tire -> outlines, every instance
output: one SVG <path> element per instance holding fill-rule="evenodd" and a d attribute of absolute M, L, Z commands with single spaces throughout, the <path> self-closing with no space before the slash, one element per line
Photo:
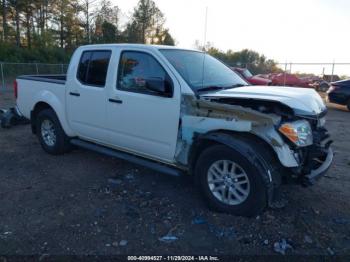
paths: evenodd
<path fill-rule="evenodd" d="M 347 104 L 347 108 L 350 112 L 350 99 Z"/>
<path fill-rule="evenodd" d="M 44 109 L 37 114 L 36 121 L 36 125 L 37 135 L 40 143 L 43 149 L 48 153 L 54 155 L 58 155 L 63 154 L 71 150 L 71 146 L 69 142 L 69 139 L 62 128 L 62 127 L 56 114 L 52 109 Z"/>
<path fill-rule="evenodd" d="M 218 144 L 207 148 L 199 157 L 196 163 L 195 170 L 195 174 L 199 187 L 209 206 L 211 208 L 217 211 L 240 216 L 246 216 L 250 217 L 258 215 L 267 206 L 268 200 L 268 186 L 264 177 L 268 176 L 268 171 L 263 163 L 258 163 L 261 157 L 257 155 L 253 156 L 257 150 L 253 150 L 249 144 L 245 143 L 249 149 L 249 157 L 242 151 L 233 149 L 227 146 Z M 240 193 L 236 190 L 235 194 L 228 195 L 228 187 L 232 186 L 232 182 L 230 180 L 231 185 L 221 185 L 222 188 L 227 187 L 219 192 L 213 193 L 213 187 L 217 186 L 221 183 L 215 184 L 209 183 L 209 180 L 212 179 L 212 168 L 224 162 L 221 161 L 228 161 L 236 164 L 235 173 L 238 174 L 234 182 L 243 183 L 242 173 L 245 173 L 249 183 L 241 185 L 240 189 L 244 191 L 246 195 Z M 222 195 L 224 189 L 226 191 L 226 197 L 231 199 L 229 200 L 223 201 L 219 199 L 218 195 Z M 238 200 L 236 196 L 237 192 L 241 196 L 241 200 Z M 236 203 L 232 200 L 232 199 L 236 198 Z M 232 188 L 236 188 L 234 184 Z M 231 188 L 230 190 L 235 190 Z M 226 202 L 231 201 L 230 203 Z"/>

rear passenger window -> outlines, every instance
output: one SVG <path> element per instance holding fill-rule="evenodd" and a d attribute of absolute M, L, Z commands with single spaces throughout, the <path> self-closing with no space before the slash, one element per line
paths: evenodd
<path fill-rule="evenodd" d="M 109 62 L 111 55 L 111 51 L 87 51 L 82 54 L 79 65 L 77 75 L 78 80 L 84 84 L 93 86 L 104 87 L 105 85 L 107 73 Z"/>

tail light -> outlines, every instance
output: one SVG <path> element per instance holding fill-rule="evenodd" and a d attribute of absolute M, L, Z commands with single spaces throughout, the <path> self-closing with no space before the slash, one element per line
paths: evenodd
<path fill-rule="evenodd" d="M 16 79 L 13 84 L 14 91 L 14 95 L 17 100 L 18 94 L 18 85 Z"/>

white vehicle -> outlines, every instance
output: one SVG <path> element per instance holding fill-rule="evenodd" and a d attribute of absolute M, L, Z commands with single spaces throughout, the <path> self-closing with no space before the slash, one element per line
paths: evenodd
<path fill-rule="evenodd" d="M 258 214 L 267 206 L 273 206 L 277 197 L 279 185 L 284 181 L 295 181 L 305 185 L 311 184 L 329 168 L 333 159 L 329 136 L 324 127 L 326 108 L 320 96 L 312 89 L 269 86 L 250 86 L 227 66 L 209 55 L 198 51 L 181 49 L 173 47 L 126 44 L 82 46 L 75 51 L 70 63 L 67 75 L 19 76 L 14 84 L 17 98 L 17 110 L 25 117 L 31 120 L 32 132 L 37 135 L 44 150 L 51 154 L 62 154 L 68 152 L 74 145 L 131 161 L 168 174 L 177 175 L 185 173 L 192 175 L 210 206 L 218 210 L 238 215 L 251 216 Z"/>

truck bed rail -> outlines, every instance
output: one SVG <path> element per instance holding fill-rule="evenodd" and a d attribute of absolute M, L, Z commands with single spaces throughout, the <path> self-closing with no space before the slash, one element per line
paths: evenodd
<path fill-rule="evenodd" d="M 60 84 L 65 84 L 66 80 L 66 74 L 56 74 L 54 75 L 26 75 L 18 76 L 17 79 L 28 80 L 36 81 L 53 83 Z"/>

